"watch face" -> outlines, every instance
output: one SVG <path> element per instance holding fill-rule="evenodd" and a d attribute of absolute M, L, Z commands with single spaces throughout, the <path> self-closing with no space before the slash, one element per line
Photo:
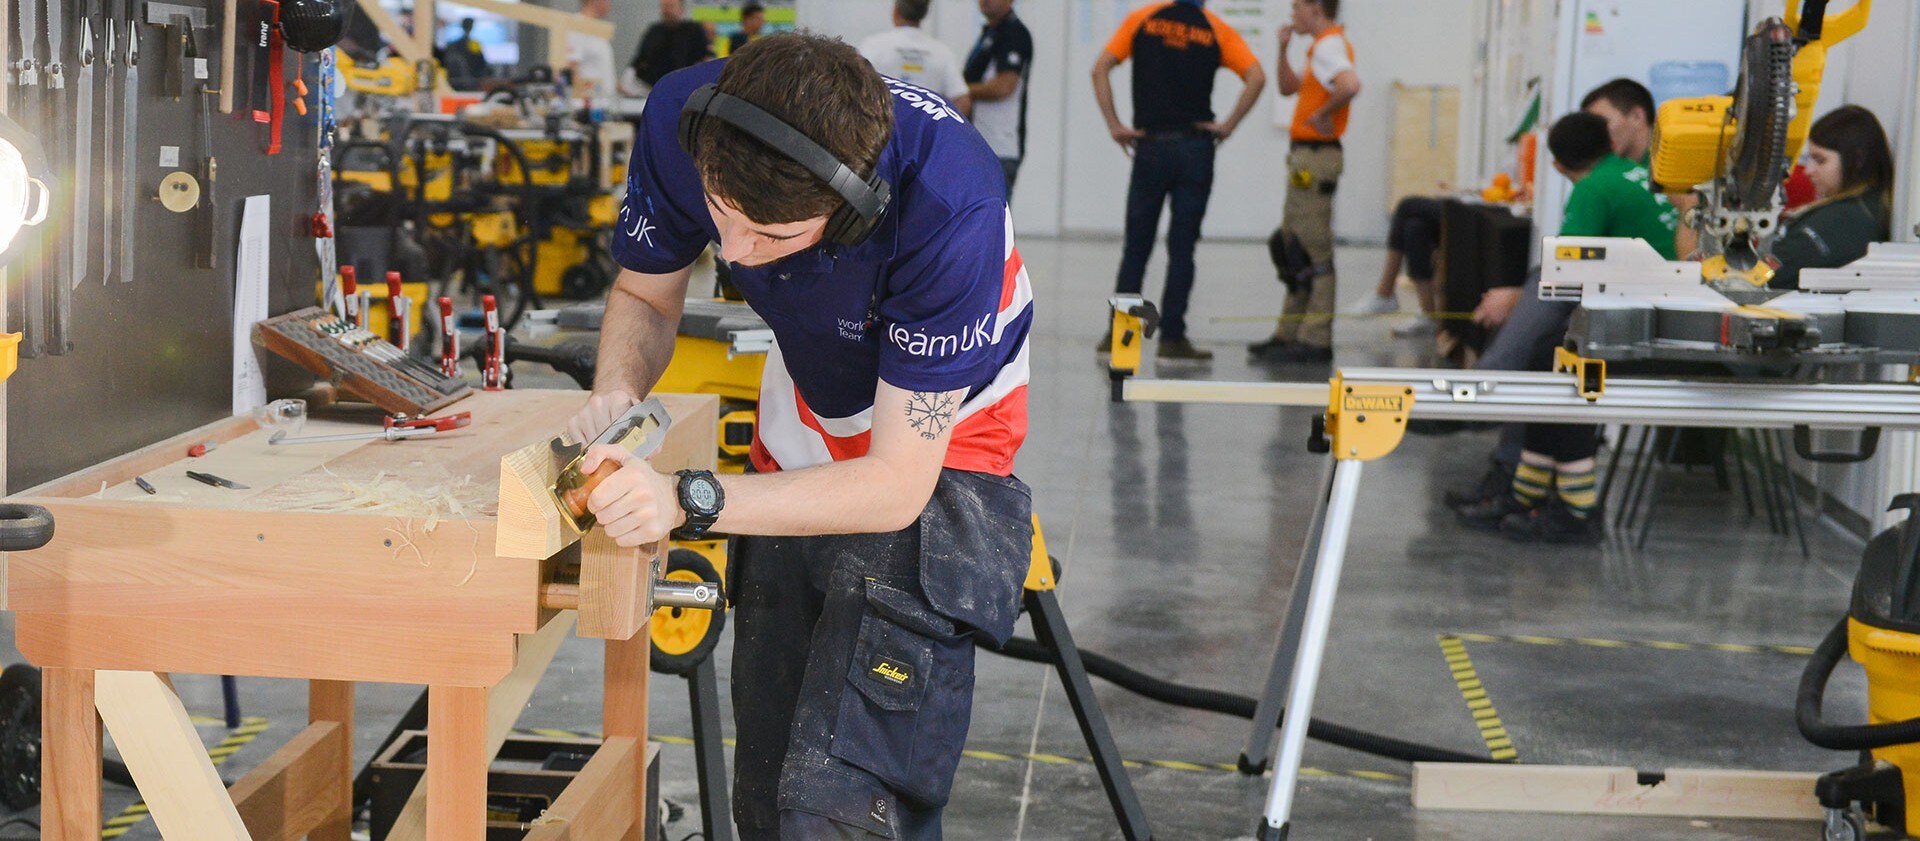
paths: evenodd
<path fill-rule="evenodd" d="M 714 510 L 718 501 L 715 487 L 711 480 L 700 479 L 690 482 L 687 489 L 688 499 L 698 511 L 706 512 Z"/>

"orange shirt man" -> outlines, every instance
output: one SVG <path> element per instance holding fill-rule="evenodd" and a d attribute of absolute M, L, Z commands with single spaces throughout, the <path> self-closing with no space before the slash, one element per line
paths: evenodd
<path fill-rule="evenodd" d="M 1273 337 L 1250 348 L 1257 356 L 1274 362 L 1330 362 L 1335 288 L 1331 220 L 1334 197 L 1343 166 L 1341 140 L 1348 123 L 1350 104 L 1361 88 L 1355 68 L 1354 50 L 1337 21 L 1339 0 L 1293 0 L 1293 23 L 1280 31 L 1279 92 L 1298 97 L 1291 126 L 1292 146 L 1288 161 L 1289 177 L 1280 237 L 1306 266 L 1280 267 L 1289 287 L 1283 313 Z M 1313 37 L 1304 74 L 1297 73 L 1284 57 L 1296 32 Z"/>

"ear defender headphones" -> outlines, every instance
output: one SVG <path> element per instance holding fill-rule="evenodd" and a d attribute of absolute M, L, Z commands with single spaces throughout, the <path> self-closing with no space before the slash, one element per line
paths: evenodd
<path fill-rule="evenodd" d="M 694 154 L 705 119 L 716 118 L 744 132 L 801 165 L 847 202 L 830 216 L 823 231 L 823 239 L 842 245 L 855 246 L 868 238 L 884 218 L 891 201 L 890 185 L 878 176 L 864 180 L 829 151 L 787 123 L 743 99 L 720 92 L 714 83 L 697 88 L 680 112 L 678 135 L 680 146 L 690 155 Z"/>

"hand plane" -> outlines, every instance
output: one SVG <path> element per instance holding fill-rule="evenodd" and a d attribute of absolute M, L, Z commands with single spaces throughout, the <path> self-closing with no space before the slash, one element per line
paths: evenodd
<path fill-rule="evenodd" d="M 622 462 L 609 459 L 589 474 L 582 469 L 587 447 L 604 444 L 618 447 L 643 460 L 660 449 L 672 420 L 659 399 L 649 399 L 630 408 L 594 440 L 585 445 L 562 443 L 562 439 L 553 439 L 550 446 L 556 462 L 562 464 L 550 489 L 555 503 L 579 533 L 584 534 L 596 524 L 595 516 L 587 510 L 587 500 L 594 489 L 622 466 Z"/>
<path fill-rule="evenodd" d="M 598 485 L 621 467 L 622 462 L 609 459 L 591 474 L 582 470 L 585 450 L 593 445 L 606 444 L 619 447 L 644 460 L 659 451 L 672 421 L 659 399 L 650 399 L 632 407 L 594 440 L 585 445 L 565 443 L 560 437 L 550 440 L 549 449 L 559 468 L 550 492 L 563 520 L 583 536 L 596 525 L 596 519 L 587 509 L 587 499 Z M 654 554 L 648 610 L 664 607 L 709 609 L 721 609 L 721 589 L 717 583 L 672 581 L 663 578 L 661 566 L 662 553 Z"/>

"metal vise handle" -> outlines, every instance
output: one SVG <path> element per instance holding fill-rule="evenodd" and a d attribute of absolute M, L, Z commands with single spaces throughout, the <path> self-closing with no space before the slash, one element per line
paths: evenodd
<path fill-rule="evenodd" d="M 716 610 L 721 609 L 721 587 L 711 582 L 687 582 L 659 579 L 654 582 L 652 590 L 652 604 L 657 609 L 662 607 Z"/>
<path fill-rule="evenodd" d="M 42 548 L 53 538 L 55 526 L 53 516 L 49 510 L 41 506 L 16 503 L 0 503 L 0 551 L 28 551 Z"/>

